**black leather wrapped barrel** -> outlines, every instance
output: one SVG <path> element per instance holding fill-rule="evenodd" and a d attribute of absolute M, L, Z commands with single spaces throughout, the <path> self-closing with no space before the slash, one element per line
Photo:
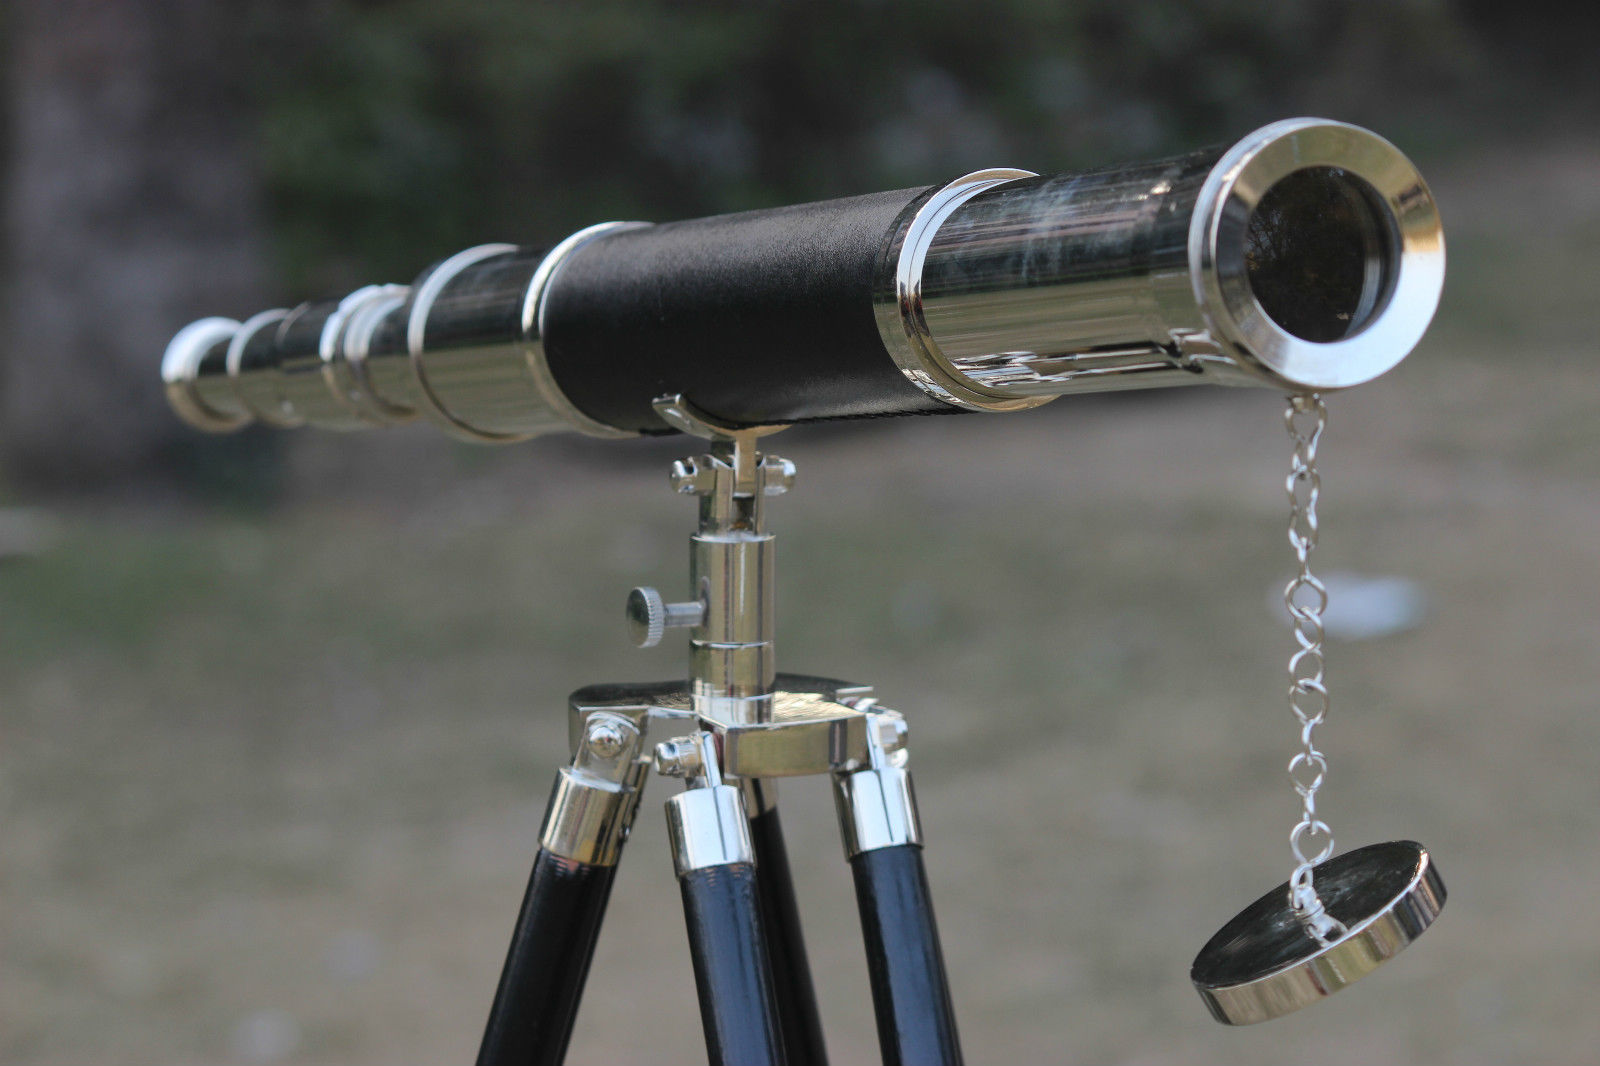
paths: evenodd
<path fill-rule="evenodd" d="M 649 433 L 664 428 L 650 405 L 657 396 L 678 392 L 724 421 L 752 424 L 919 413 L 950 409 L 912 385 L 886 354 L 875 323 L 871 298 L 883 241 L 902 211 L 927 191 L 910 190 L 649 226 L 602 236 L 574 255 L 550 285 L 544 321 L 544 341 L 551 371 L 562 392 L 588 416 L 607 425 Z"/>

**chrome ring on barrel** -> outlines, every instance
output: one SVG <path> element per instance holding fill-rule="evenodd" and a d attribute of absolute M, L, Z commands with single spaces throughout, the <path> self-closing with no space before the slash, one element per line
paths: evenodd
<path fill-rule="evenodd" d="M 425 366 L 424 342 L 427 318 L 432 305 L 449 281 L 466 268 L 487 259 L 517 251 L 517 245 L 494 243 L 470 248 L 451 256 L 430 272 L 416 292 L 408 322 L 407 337 L 410 364 L 423 414 L 448 434 L 460 439 L 476 443 L 509 443 L 530 439 L 531 433 L 497 433 L 479 429 L 455 416 L 443 404 L 430 386 Z"/>
<path fill-rule="evenodd" d="M 400 424 L 414 419 L 417 413 L 413 408 L 395 403 L 383 397 L 375 388 L 367 369 L 367 358 L 373 333 L 386 317 L 403 306 L 410 293 L 409 285 L 384 285 L 352 308 L 338 341 L 338 349 L 330 359 L 325 353 L 323 371 L 328 388 L 358 411 L 358 417 L 377 425 Z"/>
<path fill-rule="evenodd" d="M 179 331 L 168 345 L 161 362 L 161 373 L 168 402 L 184 421 L 199 429 L 210 432 L 226 432 L 242 428 L 251 420 L 248 414 L 233 414 L 217 410 L 200 396 L 196 386 L 201 362 L 208 353 L 234 336 L 240 328 L 239 321 L 221 317 L 210 317 L 193 322 Z"/>
<path fill-rule="evenodd" d="M 234 335 L 227 351 L 226 364 L 227 372 L 234 385 L 235 392 L 242 406 L 261 422 L 277 428 L 298 428 L 304 421 L 282 406 L 263 405 L 251 402 L 250 390 L 242 376 L 242 358 L 246 347 L 256 334 L 268 327 L 277 327 L 289 314 L 289 309 L 274 309 L 261 312 L 245 320 Z M 255 386 L 254 379 L 249 385 Z"/>
<path fill-rule="evenodd" d="M 591 240 L 605 234 L 646 227 L 652 224 L 638 221 L 614 221 L 597 224 L 577 231 L 560 242 L 547 253 L 532 277 L 523 302 L 521 317 L 522 333 L 528 367 L 541 396 L 549 407 L 573 429 L 592 437 L 618 439 L 638 437 L 640 433 L 615 428 L 593 419 L 577 408 L 559 387 L 549 367 L 544 343 L 545 331 L 544 324 L 546 297 L 551 283 L 572 253 Z"/>
<path fill-rule="evenodd" d="M 340 407 L 358 423 L 363 425 L 382 424 L 393 419 L 375 418 L 355 381 L 352 369 L 343 357 L 344 343 L 348 327 L 352 325 L 356 312 L 369 302 L 383 295 L 403 294 L 408 291 L 405 286 L 374 284 L 361 287 L 342 298 L 334 311 L 325 321 L 319 339 L 318 352 L 321 362 L 321 374 L 323 383 Z"/>
<path fill-rule="evenodd" d="M 920 205 L 908 223 L 895 225 L 890 243 L 880 258 L 878 288 L 874 295 L 874 311 L 881 337 L 891 357 L 907 379 L 923 391 L 947 403 L 973 411 L 1004 412 L 1023 410 L 1049 402 L 1054 396 L 1009 397 L 978 390 L 971 381 L 958 374 L 933 337 L 925 319 L 921 293 L 923 267 L 932 240 L 943 223 L 964 204 L 982 192 L 1011 181 L 1038 176 L 1033 171 L 999 168 L 973 172 L 946 184 Z"/>

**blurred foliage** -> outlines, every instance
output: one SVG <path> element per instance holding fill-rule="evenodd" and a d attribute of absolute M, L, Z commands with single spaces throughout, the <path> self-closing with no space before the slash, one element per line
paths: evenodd
<path fill-rule="evenodd" d="M 1189 2 L 993 0 L 982 5 L 941 0 L 833 0 L 714 3 L 521 0 L 305 0 L 256 8 L 261 153 L 285 280 L 295 291 L 334 289 L 376 276 L 406 281 L 431 259 L 485 239 L 550 240 L 596 220 L 626 217 L 666 219 L 929 183 L 986 165 L 1063 169 L 1195 146 L 1313 106 L 1355 121 L 1378 117 L 1389 131 L 1469 81 L 1473 41 L 1444 0 L 1413 0 L 1377 5 L 1306 0 Z"/>

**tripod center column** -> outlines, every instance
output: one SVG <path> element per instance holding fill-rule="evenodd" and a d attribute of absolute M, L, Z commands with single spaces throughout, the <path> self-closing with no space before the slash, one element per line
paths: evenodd
<path fill-rule="evenodd" d="M 691 631 L 690 671 L 692 700 L 697 715 L 735 725 L 770 721 L 775 685 L 774 537 L 764 525 L 764 498 L 786 492 L 794 477 L 793 463 L 772 456 L 763 457 L 754 449 L 754 440 L 741 435 L 732 440 L 714 440 L 710 454 L 675 464 L 672 479 L 677 490 L 701 496 L 699 528 L 691 539 L 691 584 L 693 597 L 705 607 L 700 624 Z"/>

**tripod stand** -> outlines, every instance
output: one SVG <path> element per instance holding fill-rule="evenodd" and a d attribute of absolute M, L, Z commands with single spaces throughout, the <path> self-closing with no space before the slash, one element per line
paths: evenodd
<path fill-rule="evenodd" d="M 657 644 L 669 627 L 692 629 L 689 682 L 601 684 L 577 690 L 568 702 L 572 763 L 558 771 L 531 875 L 479 1054 L 477 1066 L 555 1066 L 564 1059 L 615 871 L 650 770 L 686 784 L 666 805 L 668 827 L 684 908 L 709 1061 L 715 1066 L 821 1066 L 826 1056 L 776 804 L 775 778 L 826 774 L 832 777 L 845 852 L 853 871 L 883 1062 L 957 1065 L 961 1058 L 921 851 L 921 835 L 907 762 L 906 725 L 899 713 L 878 707 L 870 687 L 774 671 L 774 536 L 765 529 L 765 499 L 785 492 L 794 480 L 792 463 L 757 451 L 757 439 L 784 426 L 735 429 L 717 425 L 673 395 L 654 404 L 664 421 L 711 444 L 707 454 L 675 461 L 670 474 L 675 491 L 699 497 L 699 527 L 692 538 L 691 601 L 666 604 L 654 589 L 634 589 L 628 600 L 629 623 L 640 646 Z M 651 727 L 678 735 L 646 748 Z"/>

